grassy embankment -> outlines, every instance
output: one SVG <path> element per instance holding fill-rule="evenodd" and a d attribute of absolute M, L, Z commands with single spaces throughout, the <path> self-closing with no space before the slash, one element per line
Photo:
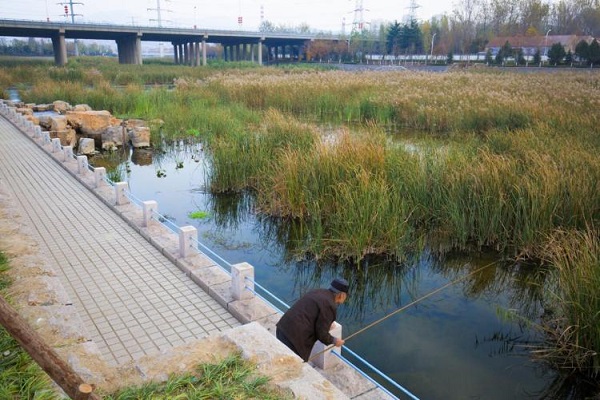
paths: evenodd
<path fill-rule="evenodd" d="M 86 103 L 97 109 L 107 109 L 118 115 L 148 119 L 163 118 L 165 134 L 175 137 L 195 136 L 204 141 L 214 162 L 209 182 L 214 192 L 254 190 L 258 209 L 269 215 L 304 221 L 309 238 L 297 250 L 356 259 L 370 253 L 387 253 L 400 257 L 425 245 L 464 249 L 486 246 L 517 256 L 547 259 L 556 265 L 558 287 L 549 299 L 561 313 L 557 325 L 558 332 L 576 332 L 578 353 L 592 376 L 599 373 L 600 325 L 598 310 L 598 250 L 586 238 L 595 237 L 600 216 L 600 156 L 600 137 L 597 133 L 600 79 L 594 73 L 511 74 L 462 72 L 449 74 L 399 73 L 346 73 L 310 70 L 245 69 L 222 72 L 214 69 L 158 66 L 119 66 L 99 63 L 91 69 L 84 60 L 64 68 L 52 68 L 50 72 L 4 70 L 0 82 L 31 82 L 22 95 L 25 100 L 40 103 L 61 99 L 73 103 Z M 175 91 L 162 86 L 149 90 L 142 85 L 170 83 L 177 78 Z M 571 232 L 568 246 L 555 239 L 562 230 Z M 563 272 L 578 269 L 583 275 L 571 273 L 572 285 L 564 282 Z M 334 132 L 323 135 L 322 125 L 332 124 Z M 573 249 L 579 249 L 579 259 L 566 256 Z M 28 78 L 37 74 L 44 77 L 32 82 Z M 567 301 L 573 308 L 560 307 Z"/>

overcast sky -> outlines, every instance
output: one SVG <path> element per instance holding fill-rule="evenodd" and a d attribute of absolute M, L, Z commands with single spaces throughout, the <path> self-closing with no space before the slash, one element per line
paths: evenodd
<path fill-rule="evenodd" d="M 0 0 L 0 18 L 36 20 L 65 21 L 64 4 L 73 3 L 76 22 L 110 23 L 132 25 L 157 26 L 159 3 L 161 11 L 162 27 L 193 27 L 213 29 L 230 29 L 257 30 L 261 22 L 261 9 L 264 19 L 276 25 L 295 26 L 305 23 L 315 30 L 340 32 L 345 18 L 346 32 L 350 31 L 360 1 L 351 0 L 160 0 Z M 410 11 L 411 0 L 362 0 L 363 18 L 367 22 L 388 22 L 397 20 L 401 23 Z M 417 0 L 416 17 L 422 20 L 451 11 L 453 0 Z M 240 16 L 242 17 L 242 27 L 237 23 Z"/>

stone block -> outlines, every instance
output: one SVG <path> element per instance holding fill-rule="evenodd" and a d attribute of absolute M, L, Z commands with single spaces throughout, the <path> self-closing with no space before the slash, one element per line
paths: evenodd
<path fill-rule="evenodd" d="M 95 142 L 93 139 L 87 138 L 81 138 L 79 139 L 78 148 L 78 154 L 89 155 L 91 155 L 95 153 Z"/>

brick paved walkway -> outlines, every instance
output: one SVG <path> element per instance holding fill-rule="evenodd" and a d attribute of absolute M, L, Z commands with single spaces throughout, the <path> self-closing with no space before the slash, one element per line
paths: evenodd
<path fill-rule="evenodd" d="M 19 204 L 24 218 L 29 218 L 39 234 L 38 241 L 45 254 L 52 255 L 48 261 L 59 275 L 65 289 L 88 329 L 90 335 L 110 364 L 122 364 L 140 356 L 152 353 L 240 325 L 232 315 L 186 276 L 169 260 L 43 151 L 5 119 L 0 116 L 0 183 Z"/>

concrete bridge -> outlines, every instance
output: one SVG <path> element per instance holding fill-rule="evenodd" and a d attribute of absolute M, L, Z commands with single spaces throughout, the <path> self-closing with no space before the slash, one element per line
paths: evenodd
<path fill-rule="evenodd" d="M 248 60 L 262 64 L 264 59 L 270 60 L 288 57 L 301 58 L 307 43 L 316 38 L 315 34 L 301 34 L 216 30 L 154 27 L 96 24 L 75 24 L 19 20 L 0 20 L 0 36 L 11 37 L 21 37 L 48 38 L 52 40 L 55 63 L 64 66 L 67 62 L 66 39 L 114 40 L 117 45 L 119 62 L 123 64 L 142 64 L 141 41 L 160 42 L 171 42 L 175 48 L 174 57 L 175 63 L 195 66 L 207 64 L 207 43 L 220 44 L 224 47 L 224 60 L 229 61 Z M 318 39 L 340 40 L 336 37 L 322 38 Z M 267 49 L 265 58 L 263 52 L 263 48 Z"/>

